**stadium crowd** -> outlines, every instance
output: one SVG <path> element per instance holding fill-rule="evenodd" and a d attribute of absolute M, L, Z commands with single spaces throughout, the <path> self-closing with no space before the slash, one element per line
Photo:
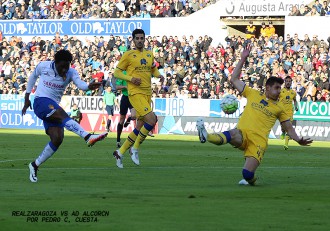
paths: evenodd
<path fill-rule="evenodd" d="M 153 78 L 152 85 L 153 96 L 163 98 L 167 97 L 217 99 L 228 93 L 239 96 L 237 91 L 233 90 L 229 80 L 232 72 L 239 59 L 242 49 L 248 44 L 252 44 L 252 54 L 242 71 L 241 78 L 252 87 L 263 91 L 265 81 L 268 77 L 273 76 L 284 78 L 289 75 L 293 80 L 293 89 L 297 91 L 297 99 L 303 101 L 330 101 L 329 93 L 330 89 L 329 82 L 330 71 L 329 66 L 330 58 L 329 45 L 330 39 L 326 41 L 319 39 L 317 35 L 306 34 L 302 37 L 298 37 L 298 33 L 279 37 L 274 28 L 264 33 L 260 32 L 260 37 L 250 36 L 246 37 L 234 36 L 227 36 L 225 44 L 212 45 L 212 38 L 207 35 L 196 38 L 190 35 L 180 37 L 173 35 L 165 35 L 160 38 L 148 36 L 144 47 L 153 51 L 157 67 L 166 78 L 163 83 Z M 51 40 L 44 40 L 40 37 L 34 37 L 30 42 L 23 42 L 22 38 L 14 36 L 6 37 L 0 32 L 0 94 L 24 94 L 27 80 L 33 70 L 40 61 L 51 60 L 58 49 L 68 49 L 73 55 L 74 59 L 72 65 L 86 82 L 93 80 L 103 82 L 103 87 L 97 90 L 84 92 L 77 89 L 75 85 L 70 85 L 65 92 L 66 95 L 103 95 L 104 86 L 111 86 L 115 91 L 115 80 L 113 72 L 122 54 L 132 47 L 132 37 L 126 38 L 112 35 L 109 39 L 95 36 L 80 42 L 77 38 L 58 34 Z M 72 0 L 71 3 L 86 3 L 91 1 L 78 1 Z M 110 1 L 96 1 L 102 3 Z M 267 28 L 272 27 L 270 22 Z M 39 6 L 45 1 L 41 0 Z"/>
<path fill-rule="evenodd" d="M 318 39 L 316 35 L 311 38 L 306 34 L 304 38 L 299 39 L 297 34 L 284 38 L 275 34 L 270 39 L 266 37 L 252 38 L 248 40 L 242 37 L 230 36 L 226 37 L 227 43 L 216 46 L 211 46 L 212 38 L 207 36 L 195 38 L 192 36 L 179 38 L 175 36 L 164 36 L 160 38 L 148 36 L 145 48 L 153 50 L 157 66 L 166 77 L 163 84 L 155 79 L 152 84 L 153 96 L 158 97 L 204 98 L 217 99 L 228 93 L 235 94 L 229 82 L 233 69 L 238 61 L 241 50 L 249 43 L 253 45 L 251 57 L 242 72 L 242 78 L 252 87 L 262 91 L 266 79 L 270 76 L 277 76 L 283 78 L 288 75 L 293 78 L 293 88 L 298 92 L 298 100 L 329 101 L 329 62 L 330 58 L 329 43 Z M 101 37 L 95 37 L 91 40 L 85 41 L 87 45 L 83 46 L 83 42 L 74 37 L 62 36 L 58 34 L 52 41 L 44 40 L 40 37 L 33 38 L 29 43 L 23 43 L 19 37 L 2 38 L 0 45 L 0 94 L 23 94 L 28 77 L 38 63 L 44 60 L 51 60 L 58 49 L 68 49 L 73 53 L 74 59 L 72 67 L 76 68 L 84 80 L 89 81 L 93 79 L 97 81 L 102 81 L 104 86 L 114 84 L 113 71 L 123 52 L 131 48 L 131 36 L 126 39 L 112 35 L 108 41 Z M 103 89 L 87 92 L 79 91 L 73 85 L 66 89 L 66 95 L 102 95 Z"/>
<path fill-rule="evenodd" d="M 86 19 L 109 18 L 143 18 L 166 17 L 181 17 L 186 16 L 216 2 L 216 0 L 121 0 L 68 0 L 70 1 L 62 0 L 2 0 L 0 4 L 0 20 L 42 19 Z"/>
<path fill-rule="evenodd" d="M 316 0 L 310 4 L 306 5 L 301 5 L 300 9 L 297 8 L 299 7 L 293 6 L 291 11 L 289 14 L 289 16 L 325 16 L 330 15 L 330 1 L 328 0 L 318 1 L 320 0 Z"/>

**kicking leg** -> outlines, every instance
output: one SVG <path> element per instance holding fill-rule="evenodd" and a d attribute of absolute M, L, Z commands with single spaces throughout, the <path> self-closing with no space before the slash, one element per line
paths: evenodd
<path fill-rule="evenodd" d="M 201 143 L 205 143 L 207 141 L 216 145 L 223 145 L 229 143 L 236 147 L 240 147 L 242 144 L 242 140 L 243 140 L 241 132 L 237 129 L 233 129 L 231 130 L 218 133 L 208 133 L 205 127 L 204 120 L 201 118 L 199 118 L 196 123 L 196 125 L 199 137 Z"/>

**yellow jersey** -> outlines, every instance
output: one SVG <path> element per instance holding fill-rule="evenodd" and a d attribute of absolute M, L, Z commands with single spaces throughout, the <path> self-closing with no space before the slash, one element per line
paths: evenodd
<path fill-rule="evenodd" d="M 264 37 L 267 36 L 267 30 L 268 30 L 266 26 L 265 28 L 261 28 L 260 30 L 260 34 Z"/>
<path fill-rule="evenodd" d="M 294 90 L 290 89 L 283 88 L 281 91 L 279 99 L 280 102 L 282 102 L 287 113 L 288 114 L 292 116 L 293 114 L 293 100 L 296 100 L 296 92 Z"/>
<path fill-rule="evenodd" d="M 290 116 L 286 114 L 283 104 L 281 102 L 267 99 L 266 95 L 261 93 L 257 90 L 251 88 L 245 85 L 242 95 L 247 98 L 247 103 L 241 117 L 240 118 L 237 127 L 238 129 L 248 131 L 252 134 L 256 135 L 264 140 L 268 140 L 269 134 L 277 119 L 281 122 L 290 120 Z"/>
<path fill-rule="evenodd" d="M 248 39 L 252 39 L 250 38 L 255 37 L 256 28 L 257 27 L 248 25 L 246 28 L 246 38 Z"/>
<path fill-rule="evenodd" d="M 275 28 L 273 27 L 268 27 L 266 31 L 266 35 L 270 38 L 275 34 Z"/>
<path fill-rule="evenodd" d="M 160 74 L 154 62 L 154 57 L 152 51 L 146 50 L 144 48 L 142 52 L 134 49 L 135 50 L 130 50 L 125 52 L 116 67 L 123 71 L 126 71 L 127 75 L 133 77 L 137 78 L 141 78 L 141 83 L 139 86 L 135 85 L 129 81 L 127 81 L 128 91 L 130 95 L 138 94 L 151 95 L 151 77 L 154 76 L 158 77 Z"/>

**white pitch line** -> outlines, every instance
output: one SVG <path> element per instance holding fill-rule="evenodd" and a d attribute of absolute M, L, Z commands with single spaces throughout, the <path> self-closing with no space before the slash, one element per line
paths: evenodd
<path fill-rule="evenodd" d="M 180 169 L 224 169 L 222 170 L 229 169 L 240 169 L 243 167 L 231 167 L 215 166 L 209 167 L 211 166 L 195 166 L 191 167 L 187 166 L 188 167 L 182 166 L 167 166 L 160 167 L 162 166 L 147 167 L 143 167 L 125 166 L 124 170 L 125 169 L 140 169 L 138 168 L 145 169 L 151 169 L 162 170 L 173 169 L 171 170 Z M 93 167 L 74 167 L 70 168 L 70 167 L 65 168 L 51 167 L 46 167 L 42 169 L 49 170 L 109 170 L 116 169 L 118 168 L 113 166 L 111 167 L 101 167 L 97 168 Z M 287 166 L 281 166 L 277 167 L 273 166 L 266 166 L 261 168 L 266 169 L 330 169 L 330 167 L 316 167 L 292 166 L 293 167 Z M 0 168 L 0 171 L 26 171 L 27 168 Z"/>
<path fill-rule="evenodd" d="M 52 160 L 75 160 L 79 158 L 79 160 L 97 160 L 110 159 L 108 158 L 96 158 L 98 159 L 92 158 L 82 158 L 76 157 L 78 158 L 52 158 Z M 4 160 L 0 160 L 0 163 L 12 162 L 21 161 L 31 161 L 34 159 L 32 158 L 28 159 L 18 159 Z"/>
<path fill-rule="evenodd" d="M 183 166 L 148 166 L 150 167 L 144 166 L 139 167 L 133 166 L 128 166 L 124 168 L 130 168 L 157 169 L 239 169 L 243 168 L 239 166 Z M 101 167 L 97 168 L 93 167 L 80 167 L 78 168 L 74 167 L 62 168 L 54 167 L 56 168 L 50 167 L 45 167 L 45 169 L 50 170 L 101 170 L 118 169 L 114 166 L 112 166 L 111 158 L 79 158 L 79 160 L 109 160 L 109 162 L 111 166 L 109 167 Z M 310 166 L 261 166 L 262 169 L 330 169 L 330 167 Z M 1 160 L 0 163 L 4 163 L 20 161 L 31 161 L 31 159 L 13 159 L 11 160 Z M 1 164 L 0 166 L 0 172 L 1 170 L 5 171 L 9 170 L 18 171 L 22 170 L 24 171 L 27 169 L 15 168 L 1 168 Z M 76 160 L 76 158 L 53 158 L 52 161 L 57 160 Z M 305 164 L 308 163 L 309 162 L 305 162 Z"/>

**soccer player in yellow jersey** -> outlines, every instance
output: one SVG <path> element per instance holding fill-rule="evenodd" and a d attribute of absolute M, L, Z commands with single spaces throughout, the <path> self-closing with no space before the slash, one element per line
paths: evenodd
<path fill-rule="evenodd" d="M 287 113 L 290 117 L 290 120 L 294 126 L 295 124 L 296 120 L 293 120 L 293 106 L 296 111 L 298 111 L 298 108 L 296 98 L 296 92 L 292 89 L 291 88 L 292 84 L 292 80 L 290 76 L 287 76 L 284 80 L 284 87 L 281 91 L 279 98 L 279 101 L 282 102 Z M 285 142 L 284 149 L 287 150 L 290 137 L 286 133 L 284 129 L 282 128 L 281 140 L 285 138 Z"/>
<path fill-rule="evenodd" d="M 283 82 L 283 79 L 275 77 L 269 77 L 266 83 L 265 93 L 262 93 L 245 85 L 239 78 L 243 66 L 249 56 L 251 48 L 249 46 L 243 50 L 241 57 L 234 70 L 230 81 L 233 85 L 243 96 L 247 98 L 247 103 L 238 123 L 237 128 L 217 134 L 208 134 L 205 128 L 203 119 L 198 119 L 196 124 L 200 141 L 203 143 L 207 141 L 217 145 L 222 145 L 228 143 L 244 151 L 245 163 L 242 172 L 243 177 L 250 185 L 254 185 L 256 180 L 255 173 L 263 157 L 268 144 L 268 138 L 270 131 L 277 119 L 280 121 L 282 126 L 291 138 L 301 145 L 305 145 L 309 146 L 313 141 L 309 138 L 306 139 L 298 137 L 290 121 L 290 116 L 285 111 L 283 104 L 278 100 Z"/>
<path fill-rule="evenodd" d="M 145 32 L 141 29 L 135 29 L 132 33 L 133 41 L 135 48 L 124 53 L 116 67 L 114 74 L 117 78 L 127 81 L 128 97 L 131 104 L 136 111 L 137 124 L 134 130 L 129 135 L 127 139 L 120 148 L 112 153 L 116 159 L 116 164 L 118 168 L 123 168 L 122 158 L 124 153 L 130 148 L 131 159 L 136 165 L 140 165 L 138 154 L 138 150 L 140 145 L 144 140 L 148 134 L 153 128 L 157 122 L 157 118 L 151 107 L 151 78 L 152 76 L 160 78 L 162 82 L 164 78 L 159 72 L 155 65 L 152 51 L 144 49 L 145 37 Z"/>

